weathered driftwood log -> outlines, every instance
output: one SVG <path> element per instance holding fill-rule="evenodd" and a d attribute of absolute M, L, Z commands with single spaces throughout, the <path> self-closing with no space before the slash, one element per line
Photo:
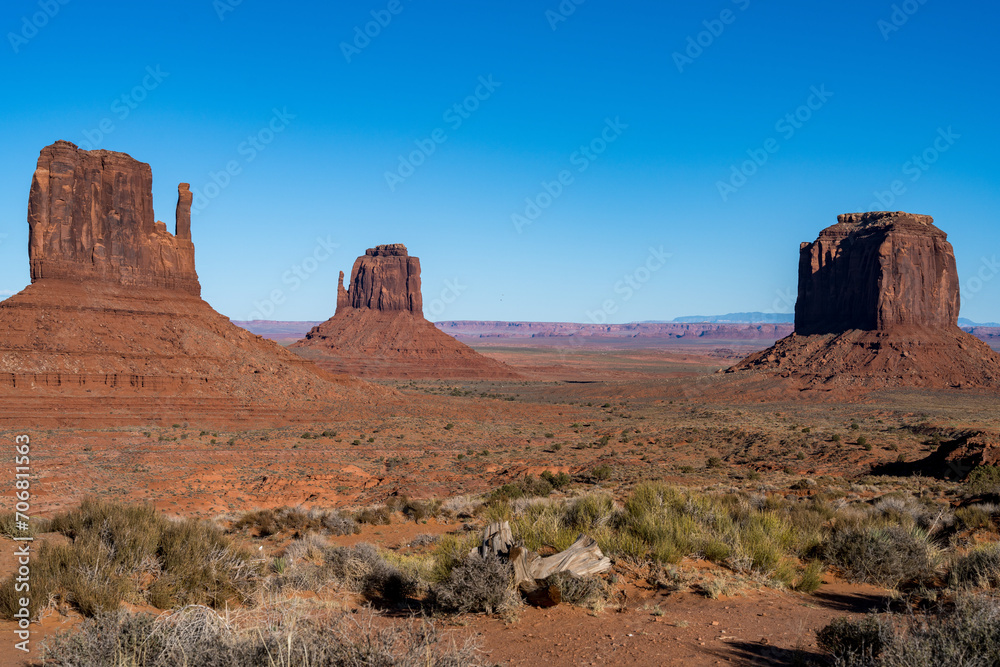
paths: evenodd
<path fill-rule="evenodd" d="M 558 587 L 544 583 L 545 579 L 557 573 L 564 572 L 579 578 L 595 575 L 607 571 L 611 565 L 610 559 L 604 556 L 595 539 L 581 534 L 571 546 L 562 552 L 546 557 L 541 557 L 536 553 L 520 546 L 512 546 L 513 538 L 508 521 L 491 524 L 484 530 L 482 545 L 473 551 L 481 556 L 494 555 L 508 558 L 513 567 L 516 585 L 532 604 L 545 607 L 559 604 L 561 597 Z"/>
<path fill-rule="evenodd" d="M 484 529 L 482 545 L 476 550 L 483 559 L 491 555 L 507 558 L 513 543 L 513 539 L 509 523 L 505 521 L 490 524 Z"/>
<path fill-rule="evenodd" d="M 611 567 L 611 560 L 604 556 L 595 540 L 588 536 L 581 534 L 571 546 L 562 552 L 532 561 L 530 573 L 536 580 L 545 579 L 554 574 L 561 572 L 566 572 L 579 578 L 596 575 L 607 570 Z"/>

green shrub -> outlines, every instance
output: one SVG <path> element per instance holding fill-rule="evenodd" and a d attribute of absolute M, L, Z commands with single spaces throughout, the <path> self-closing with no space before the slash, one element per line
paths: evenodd
<path fill-rule="evenodd" d="M 975 495 L 998 494 L 1000 491 L 1000 466 L 988 465 L 980 465 L 973 469 L 966 480 L 966 489 L 970 494 Z"/>
<path fill-rule="evenodd" d="M 821 561 L 816 560 L 809 563 L 800 573 L 797 580 L 792 587 L 796 591 L 809 594 L 815 592 L 822 584 L 822 576 L 824 567 Z"/>
<path fill-rule="evenodd" d="M 388 525 L 391 523 L 392 509 L 386 506 L 377 506 L 362 509 L 357 512 L 353 518 L 358 524 L 381 525 Z"/>
<path fill-rule="evenodd" d="M 376 547 L 366 543 L 361 543 L 351 547 L 331 547 L 324 552 L 324 564 L 319 578 L 328 580 L 333 579 L 349 590 L 359 592 L 370 601 L 391 604 L 398 604 L 413 596 L 419 591 L 420 583 L 418 579 L 413 573 L 405 571 L 385 560 Z"/>
<path fill-rule="evenodd" d="M 598 481 L 605 481 L 611 478 L 613 471 L 611 467 L 605 463 L 592 469 L 591 476 Z"/>
<path fill-rule="evenodd" d="M 546 479 L 527 475 L 522 479 L 506 484 L 495 490 L 488 497 L 488 502 L 516 500 L 520 498 L 545 497 L 552 493 L 553 487 Z"/>
<path fill-rule="evenodd" d="M 417 523 L 436 516 L 440 512 L 442 503 L 437 500 L 431 500 L 421 501 L 404 498 L 402 504 L 401 512 L 406 516 L 412 519 Z"/>
<path fill-rule="evenodd" d="M 546 470 L 541 473 L 539 477 L 550 485 L 554 490 L 560 490 L 571 484 L 572 478 L 566 472 L 560 472 L 556 474 Z"/>
<path fill-rule="evenodd" d="M 873 527 L 846 528 L 834 532 L 825 546 L 824 553 L 828 561 L 842 568 L 854 579 L 893 588 L 905 583 L 919 583 L 929 581 L 935 575 L 938 552 L 924 533 L 918 529 L 908 529 L 898 525 L 891 525 L 883 528 Z"/>

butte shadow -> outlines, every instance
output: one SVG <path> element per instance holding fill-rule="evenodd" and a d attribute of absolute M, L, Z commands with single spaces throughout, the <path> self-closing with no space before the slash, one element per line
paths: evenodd
<path fill-rule="evenodd" d="M 190 226 L 191 193 L 186 183 L 179 186 L 175 235 L 153 217 L 151 168 L 123 153 L 81 150 L 70 142 L 60 141 L 41 150 L 31 187 L 28 210 L 31 285 L 0 304 L 0 424 L 105 425 L 148 423 L 166 419 L 225 424 L 244 419 L 271 424 L 298 420 L 317 413 L 319 406 L 350 402 L 353 415 L 393 393 L 352 378 L 333 376 L 274 344 L 237 327 L 201 299 Z"/>
<path fill-rule="evenodd" d="M 786 385 L 809 389 L 859 389 L 914 388 L 941 389 L 956 388 L 997 390 L 1000 379 L 1000 357 L 989 346 L 956 326 L 960 303 L 958 275 L 953 249 L 944 232 L 934 225 L 932 217 L 901 212 L 873 212 L 838 215 L 838 223 L 823 230 L 815 242 L 801 244 L 794 333 L 730 368 L 727 372 L 745 376 L 749 374 L 786 380 Z"/>
<path fill-rule="evenodd" d="M 514 370 L 502 363 L 484 356 L 438 329 L 423 317 L 419 258 L 410 256 L 402 243 L 371 248 L 354 262 L 348 290 L 343 287 L 344 273 L 340 272 L 335 315 L 308 332 L 304 338 L 291 345 L 290 349 L 326 369 L 364 377 L 397 378 L 512 379 L 520 377 Z"/>

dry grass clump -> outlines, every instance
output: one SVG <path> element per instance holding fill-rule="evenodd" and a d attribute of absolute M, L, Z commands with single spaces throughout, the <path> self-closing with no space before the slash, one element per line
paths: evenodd
<path fill-rule="evenodd" d="M 969 667 L 985 667 L 1000 664 L 1000 601 L 990 596 L 960 596 L 951 607 L 939 607 L 934 613 L 915 615 L 892 614 L 870 615 L 860 620 L 838 619 L 818 632 L 818 644 L 832 655 L 834 664 L 843 667 L 935 667 L 946 665 Z"/>
<path fill-rule="evenodd" d="M 827 519 L 821 510 L 752 497 L 700 494 L 657 483 L 643 483 L 635 487 L 622 506 L 617 506 L 609 495 L 593 494 L 566 501 L 535 500 L 491 503 L 487 509 L 487 519 L 510 519 L 514 535 L 535 551 L 547 545 L 558 550 L 566 549 L 582 532 L 593 536 L 607 555 L 638 561 L 649 560 L 660 563 L 676 563 L 686 556 L 702 556 L 730 567 L 736 571 L 762 574 L 787 585 L 793 584 L 797 568 L 793 561 L 814 549 L 822 541 L 822 526 Z"/>
<path fill-rule="evenodd" d="M 513 569 L 509 563 L 492 556 L 483 559 L 477 555 L 470 555 L 455 564 L 446 578 L 431 588 L 432 603 L 443 611 L 451 613 L 502 613 L 512 610 L 520 603 L 520 598 L 513 584 Z"/>
<path fill-rule="evenodd" d="M 604 607 L 611 592 L 606 581 L 599 577 L 577 577 L 565 572 L 553 574 L 542 582 L 544 586 L 554 586 L 559 590 L 561 602 L 599 610 Z"/>
<path fill-rule="evenodd" d="M 248 552 L 235 548 L 224 534 L 213 525 L 195 520 L 170 521 L 147 505 L 128 505 L 87 498 L 78 509 L 55 516 L 51 521 L 51 529 L 69 537 L 73 543 L 55 545 L 44 543 L 32 563 L 30 610 L 33 617 L 46 605 L 52 595 L 59 595 L 86 616 L 117 608 L 122 602 L 147 603 L 162 608 L 199 602 L 219 607 L 227 602 L 244 603 L 252 599 L 260 584 L 262 567 Z M 0 615 L 10 619 L 16 609 L 12 581 L 8 580 L 0 588 Z"/>
<path fill-rule="evenodd" d="M 231 531 L 246 531 L 254 533 L 259 537 L 266 537 L 288 532 L 300 535 L 311 533 L 326 533 L 336 535 L 348 535 L 360 532 L 360 528 L 354 518 L 336 510 L 326 511 L 314 509 L 309 511 L 296 507 L 261 509 L 245 513 L 232 524 Z"/>
<path fill-rule="evenodd" d="M 918 528 L 906 528 L 897 524 L 884 527 L 865 526 L 834 531 L 824 548 L 825 559 L 842 568 L 854 579 L 893 588 L 905 583 L 912 584 L 924 584 L 933 579 L 942 560 L 940 551 L 930 540 L 927 533 Z"/>
<path fill-rule="evenodd" d="M 362 524 L 379 525 L 391 525 L 393 514 L 400 513 L 404 517 L 417 523 L 436 517 L 442 513 L 443 503 L 439 500 L 413 500 L 405 496 L 397 496 L 389 499 L 385 504 L 364 508 L 356 512 L 353 517 L 355 521 Z"/>
<path fill-rule="evenodd" d="M 0 536 L 4 536 L 12 538 L 19 537 L 33 537 L 41 533 L 49 532 L 49 521 L 45 519 L 37 518 L 32 517 L 27 523 L 27 530 L 20 529 L 17 525 L 17 518 L 15 512 L 0 512 Z"/>
<path fill-rule="evenodd" d="M 306 667 L 354 667 L 360 665 L 379 665 L 398 667 L 476 667 L 488 664 L 472 639 L 460 644 L 442 634 L 432 623 L 379 624 L 372 613 L 342 614 L 320 617 L 281 613 L 274 622 L 240 626 L 228 623 L 212 610 L 202 607 L 187 607 L 159 617 L 125 612 L 103 612 L 85 622 L 74 632 L 59 636 L 45 648 L 46 664 L 69 666 L 86 665 L 90 667 L 172 667 L 176 665 L 239 665 L 243 667 L 269 667 L 291 665 Z"/>
<path fill-rule="evenodd" d="M 980 547 L 956 559 L 949 573 L 949 584 L 956 587 L 969 588 L 995 589 L 1000 588 L 1000 545 L 995 543 L 990 545 Z"/>
<path fill-rule="evenodd" d="M 443 501 L 441 507 L 441 513 L 448 518 L 466 519 L 474 517 L 475 515 L 483 505 L 482 500 L 468 495 L 462 495 L 449 498 Z"/>
<path fill-rule="evenodd" d="M 364 543 L 349 547 L 334 547 L 326 550 L 323 572 L 326 578 L 335 578 L 347 589 L 359 592 L 371 601 L 389 604 L 398 604 L 416 595 L 421 590 L 421 582 L 413 572 L 409 572 L 389 562 L 371 544 Z"/>

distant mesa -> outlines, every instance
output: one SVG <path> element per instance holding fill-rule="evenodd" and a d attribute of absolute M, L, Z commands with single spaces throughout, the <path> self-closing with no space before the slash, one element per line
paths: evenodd
<path fill-rule="evenodd" d="M 894 387 L 972 387 L 995 388 L 1000 380 L 1000 357 L 981 341 L 957 327 L 960 302 L 958 274 L 953 249 L 945 233 L 934 225 L 932 217 L 901 212 L 873 212 L 839 215 L 837 224 L 823 230 L 815 242 L 801 244 L 794 333 L 728 370 L 732 371 L 753 370 L 801 380 L 811 387 L 845 385 L 873 388 Z"/>
<path fill-rule="evenodd" d="M 56 419 L 63 423 L 132 424 L 190 416 L 206 423 L 256 417 L 275 422 L 294 420 L 305 400 L 353 400 L 363 407 L 386 392 L 354 379 L 334 377 L 276 345 L 235 326 L 200 298 L 200 285 L 195 268 L 190 219 L 191 193 L 186 184 L 179 185 L 174 235 L 153 218 L 151 167 L 123 153 L 81 150 L 70 142 L 60 141 L 41 150 L 31 187 L 28 203 L 30 286 L 0 303 L 0 424 Z"/>
<path fill-rule="evenodd" d="M 670 323 L 706 323 L 729 324 L 755 324 L 759 323 L 776 324 L 793 323 L 795 314 L 789 313 L 740 312 L 721 315 L 705 316 L 686 316 L 674 318 Z"/>
<path fill-rule="evenodd" d="M 391 378 L 472 378 L 495 379 L 520 377 L 511 368 L 479 353 L 441 331 L 423 317 L 419 258 L 410 256 L 403 244 L 377 245 L 355 261 L 351 274 L 348 288 L 344 288 L 344 273 L 340 272 L 335 316 L 310 330 L 304 338 L 290 346 L 293 351 L 326 369 L 361 376 Z"/>

